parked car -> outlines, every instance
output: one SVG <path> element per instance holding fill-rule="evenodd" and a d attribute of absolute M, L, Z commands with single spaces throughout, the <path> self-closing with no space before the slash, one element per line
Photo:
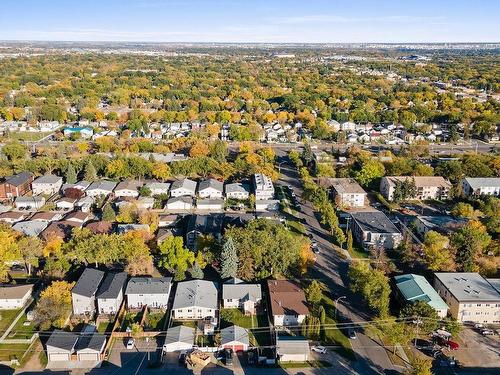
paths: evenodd
<path fill-rule="evenodd" d="M 186 351 L 182 351 L 179 355 L 178 360 L 179 365 L 185 365 L 186 363 L 187 354 Z"/>
<path fill-rule="evenodd" d="M 353 329 L 349 329 L 348 331 L 348 335 L 349 339 L 357 339 L 357 337 L 356 333 Z"/>
<path fill-rule="evenodd" d="M 225 363 L 227 366 L 231 366 L 233 365 L 232 350 L 230 349 L 226 349 L 225 352 Z"/>
<path fill-rule="evenodd" d="M 450 350 L 456 350 L 460 348 L 459 344 L 453 341 L 445 339 L 445 338 L 438 336 L 437 335 L 434 339 L 437 344 L 443 347 L 445 347 L 449 349 Z"/>
<path fill-rule="evenodd" d="M 225 358 L 225 352 L 224 350 L 220 350 L 216 352 L 214 356 L 216 360 L 221 361 L 223 361 Z"/>
<path fill-rule="evenodd" d="M 489 329 L 483 329 L 481 332 L 482 335 L 493 335 L 496 333 L 493 330 Z"/>
<path fill-rule="evenodd" d="M 322 346 L 314 346 L 310 349 L 313 351 L 321 354 L 325 354 L 327 350 L 326 347 Z"/>
<path fill-rule="evenodd" d="M 484 328 L 484 325 L 480 323 L 475 323 L 474 326 L 475 329 L 480 329 Z"/>
<path fill-rule="evenodd" d="M 128 349 L 129 350 L 134 348 L 135 344 L 135 340 L 133 338 L 129 338 L 126 343 L 126 349 Z"/>

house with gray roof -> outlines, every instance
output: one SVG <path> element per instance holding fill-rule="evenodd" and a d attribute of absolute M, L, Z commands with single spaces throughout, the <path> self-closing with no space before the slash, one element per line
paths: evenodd
<path fill-rule="evenodd" d="M 402 242 L 402 234 L 383 212 L 379 211 L 360 211 L 358 212 L 352 212 L 350 215 L 352 219 L 352 233 L 359 244 L 366 248 L 373 246 L 381 246 L 387 249 L 394 249 Z"/>
<path fill-rule="evenodd" d="M 180 325 L 173 327 L 169 328 L 166 333 L 165 342 L 163 346 L 163 352 L 172 352 L 188 350 L 192 349 L 194 344 L 195 338 L 195 329 L 187 326 Z"/>
<path fill-rule="evenodd" d="M 21 210 L 35 211 L 39 209 L 44 205 L 46 201 L 44 197 L 42 196 L 20 196 L 16 198 L 15 199 L 15 207 Z"/>
<path fill-rule="evenodd" d="M 91 268 L 86 268 L 76 283 L 71 292 L 72 298 L 73 314 L 78 315 L 93 315 L 96 311 L 96 295 L 99 287 L 105 275 L 103 271 Z"/>
<path fill-rule="evenodd" d="M 100 180 L 98 181 L 94 181 L 85 191 L 87 196 L 91 197 L 104 196 L 108 196 L 113 193 L 113 191 L 117 184 L 116 182 L 107 180 Z"/>
<path fill-rule="evenodd" d="M 287 362 L 306 362 L 308 359 L 310 350 L 309 346 L 309 342 L 306 338 L 298 336 L 282 336 L 278 335 L 276 338 L 276 354 L 278 359 L 280 363 Z"/>
<path fill-rule="evenodd" d="M 171 184 L 166 182 L 162 182 L 152 181 L 154 182 L 149 182 L 144 185 L 147 188 L 151 191 L 151 196 L 159 195 L 164 194 L 168 194 L 170 187 Z"/>
<path fill-rule="evenodd" d="M 31 191 L 31 184 L 34 177 L 33 173 L 25 171 L 15 175 L 7 177 L 0 183 L 0 199 L 11 199 L 20 196 L 24 195 Z"/>
<path fill-rule="evenodd" d="M 229 199 L 244 200 L 248 199 L 251 191 L 250 185 L 249 184 L 241 183 L 231 183 L 225 185 L 225 196 Z"/>
<path fill-rule="evenodd" d="M 163 309 L 167 308 L 172 282 L 171 284 L 172 278 L 168 277 L 132 277 L 128 282 L 125 293 L 127 301 L 127 309 L 139 309 L 146 305 L 153 308 Z"/>
<path fill-rule="evenodd" d="M 256 307 L 262 299 L 261 284 L 230 283 L 224 283 L 222 287 L 222 294 L 223 308 L 237 308 L 242 310 L 245 314 L 254 315 L 256 312 Z"/>
<path fill-rule="evenodd" d="M 500 291 L 486 279 L 478 273 L 468 272 L 436 272 L 434 275 L 434 286 L 436 290 L 449 307 L 449 311 L 452 317 L 456 319 L 460 322 L 469 322 L 491 324 L 496 324 L 500 323 Z"/>
<path fill-rule="evenodd" d="M 489 178 L 482 177 L 476 178 L 467 177 L 462 180 L 462 190 L 465 195 L 470 196 L 491 195 L 496 196 L 500 196 L 500 178 L 497 177 Z"/>
<path fill-rule="evenodd" d="M 224 349 L 230 349 L 236 352 L 243 351 L 247 351 L 250 344 L 249 341 L 249 335 L 248 330 L 244 328 L 239 326 L 234 325 L 225 328 L 221 330 L 221 347 Z"/>
<path fill-rule="evenodd" d="M 123 180 L 117 184 L 114 190 L 114 195 L 117 197 L 138 197 L 139 195 L 139 188 L 143 186 L 143 182 L 134 180 Z"/>
<path fill-rule="evenodd" d="M 28 221 L 23 221 L 15 223 L 11 228 L 27 236 L 31 237 L 35 237 L 39 236 L 48 225 L 49 223 L 44 221 L 30 220 L 26 220 Z"/>
<path fill-rule="evenodd" d="M 448 307 L 446 304 L 436 291 L 423 276 L 412 274 L 398 275 L 394 278 L 400 301 L 404 303 L 413 303 L 417 301 L 421 301 L 425 302 L 437 312 L 439 317 L 443 318 L 447 316 Z"/>
<path fill-rule="evenodd" d="M 189 281 L 178 282 L 172 309 L 172 317 L 175 319 L 194 319 L 196 320 L 208 318 L 215 318 L 218 311 L 218 290 L 217 285 L 215 282 L 204 280 L 191 280 Z"/>
<path fill-rule="evenodd" d="M 42 195 L 51 196 L 55 194 L 60 190 L 63 183 L 63 179 L 61 177 L 53 175 L 45 175 L 41 176 L 32 182 L 32 191 L 34 195 Z"/>
<path fill-rule="evenodd" d="M 61 190 L 64 193 L 66 189 L 73 188 L 73 189 L 77 189 L 83 192 L 89 187 L 91 183 L 88 181 L 82 180 L 72 184 L 67 183 L 62 185 Z"/>
<path fill-rule="evenodd" d="M 170 197 L 176 197 L 187 196 L 194 197 L 196 194 L 196 189 L 197 185 L 196 181 L 185 178 L 186 179 L 177 180 L 172 183 L 170 189 Z"/>
<path fill-rule="evenodd" d="M 201 198 L 209 198 L 211 199 L 222 198 L 224 189 L 224 183 L 215 179 L 212 178 L 201 181 L 198 185 L 198 196 Z"/>
<path fill-rule="evenodd" d="M 119 310 L 123 299 L 124 291 L 128 275 L 125 271 L 118 273 L 108 273 L 101 284 L 96 295 L 97 300 L 98 312 L 100 314 L 116 314 Z"/>
<path fill-rule="evenodd" d="M 181 196 L 177 197 L 169 198 L 164 208 L 169 211 L 172 212 L 176 212 L 180 213 L 190 211 L 193 207 L 193 198 L 190 196 Z"/>

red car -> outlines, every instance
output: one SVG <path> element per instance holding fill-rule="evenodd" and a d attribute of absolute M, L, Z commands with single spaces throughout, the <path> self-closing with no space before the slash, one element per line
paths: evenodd
<path fill-rule="evenodd" d="M 439 345 L 447 348 L 450 350 L 455 350 L 459 349 L 459 344 L 455 342 L 438 336 L 439 337 L 435 337 L 436 340 Z"/>

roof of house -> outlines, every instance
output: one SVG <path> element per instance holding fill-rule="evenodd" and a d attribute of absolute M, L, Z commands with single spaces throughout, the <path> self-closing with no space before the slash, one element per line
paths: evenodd
<path fill-rule="evenodd" d="M 87 220 L 89 217 L 89 213 L 88 213 L 81 211 L 72 211 L 65 216 L 64 220 L 67 221 L 79 221 L 83 222 Z"/>
<path fill-rule="evenodd" d="M 76 198 L 62 197 L 56 201 L 56 204 L 63 203 L 68 203 L 72 204 L 76 203 L 77 199 Z"/>
<path fill-rule="evenodd" d="M 383 178 L 388 180 L 389 185 L 395 185 L 396 181 L 405 181 L 409 179 L 413 179 L 417 188 L 420 187 L 451 187 L 451 183 L 442 177 L 440 176 L 387 176 Z"/>
<path fill-rule="evenodd" d="M 85 227 L 89 229 L 93 234 L 109 234 L 111 233 L 113 228 L 113 224 L 111 222 L 105 221 L 96 221 L 94 222 L 88 223 Z"/>
<path fill-rule="evenodd" d="M 44 231 L 47 226 L 48 226 L 48 222 L 44 221 L 33 220 L 24 221 L 15 223 L 11 228 L 15 230 L 24 234 L 24 235 L 33 237 L 37 236 Z"/>
<path fill-rule="evenodd" d="M 351 216 L 362 229 L 364 231 L 375 233 L 400 233 L 396 226 L 392 223 L 384 213 L 380 211 L 360 211 L 358 212 L 352 212 Z"/>
<path fill-rule="evenodd" d="M 96 295 L 97 299 L 113 299 L 118 297 L 120 292 L 124 289 L 127 280 L 128 274 L 125 272 L 118 273 L 108 273 L 104 279 L 104 280 L 100 286 Z"/>
<path fill-rule="evenodd" d="M 17 211 L 6 211 L 8 212 L 4 212 L 0 213 L 0 220 L 5 219 L 22 219 L 25 215 L 24 213 Z"/>
<path fill-rule="evenodd" d="M 51 222 L 40 235 L 46 240 L 53 236 L 65 238 L 70 236 L 73 228 L 81 226 L 81 223 L 74 221 L 68 221 L 64 220 L 60 221 Z"/>
<path fill-rule="evenodd" d="M 143 182 L 135 180 L 123 180 L 117 184 L 114 190 L 116 191 L 121 190 L 132 190 L 137 191 L 142 185 L 143 187 Z"/>
<path fill-rule="evenodd" d="M 173 309 L 180 309 L 193 306 L 209 308 L 214 309 L 218 309 L 218 292 L 216 283 L 211 281 L 203 280 L 189 280 L 191 281 L 178 282 L 173 305 Z"/>
<path fill-rule="evenodd" d="M 500 178 L 488 178 L 482 177 L 476 178 L 466 177 L 465 180 L 470 185 L 472 189 L 478 189 L 482 187 L 500 187 Z"/>
<path fill-rule="evenodd" d="M 249 337 L 248 330 L 244 328 L 239 326 L 234 325 L 225 328 L 220 331 L 221 335 L 221 343 L 222 345 L 233 342 L 238 342 L 249 346 Z"/>
<path fill-rule="evenodd" d="M 45 198 L 41 196 L 19 196 L 15 198 L 15 202 L 16 204 L 23 203 L 41 203 L 45 202 Z"/>
<path fill-rule="evenodd" d="M 205 234 L 216 234 L 221 232 L 223 221 L 225 216 L 221 214 L 212 214 L 210 215 L 191 215 L 186 229 L 186 234 L 194 231 Z"/>
<path fill-rule="evenodd" d="M 224 204 L 224 199 L 220 198 L 206 198 L 204 199 L 197 199 L 196 204 L 199 207 L 206 206 L 210 206 L 214 205 L 223 206 Z"/>
<path fill-rule="evenodd" d="M 164 294 L 168 294 L 170 290 L 172 278 L 170 277 L 132 277 L 129 281 L 126 288 L 125 294 Z"/>
<path fill-rule="evenodd" d="M 396 286 L 407 302 L 423 301 L 426 302 L 432 307 L 437 310 L 443 310 L 448 309 L 447 305 L 426 279 L 422 276 L 413 274 L 407 274 L 403 275 L 395 276 Z"/>
<path fill-rule="evenodd" d="M 287 280 L 267 280 L 271 305 L 271 310 L 273 315 L 308 315 L 309 310 L 305 303 L 306 299 L 303 290 L 296 284 Z"/>
<path fill-rule="evenodd" d="M 116 185 L 117 185 L 116 182 L 107 180 L 98 180 L 100 181 L 95 181 L 91 183 L 91 184 L 87 189 L 87 191 L 96 190 L 103 190 L 107 191 L 112 192 Z"/>
<path fill-rule="evenodd" d="M 337 194 L 367 194 L 364 190 L 354 179 L 350 178 L 320 178 L 318 182 L 319 185 L 324 187 L 333 188 Z"/>
<path fill-rule="evenodd" d="M 238 192 L 245 193 L 250 193 L 250 186 L 249 184 L 241 183 L 232 183 L 230 184 L 226 184 L 225 186 L 225 190 L 226 194 L 229 193 L 234 193 Z"/>
<path fill-rule="evenodd" d="M 56 329 L 50 335 L 45 345 L 72 352 L 75 346 L 78 339 L 78 335 L 77 334 Z"/>
<path fill-rule="evenodd" d="M 18 186 L 23 184 L 29 181 L 34 177 L 33 173 L 25 171 L 12 176 L 10 176 L 5 179 L 5 183 L 7 183 L 14 186 Z"/>
<path fill-rule="evenodd" d="M 27 293 L 31 293 L 33 288 L 33 284 L 16 285 L 7 285 L 3 284 L 5 285 L 0 285 L 0 300 L 16 299 L 20 299 L 24 297 Z"/>
<path fill-rule="evenodd" d="M 468 302 L 491 301 L 500 302 L 500 293 L 497 289 L 478 273 L 466 272 L 439 272 L 434 273 L 436 280 L 437 278 L 459 302 Z"/>
<path fill-rule="evenodd" d="M 188 344 L 194 344 L 195 334 L 195 329 L 187 326 L 180 325 L 178 326 L 172 327 L 167 330 L 165 340 L 165 345 L 168 344 L 180 342 Z"/>
<path fill-rule="evenodd" d="M 267 176 L 263 174 L 259 173 L 255 173 L 253 177 L 254 186 L 256 190 L 274 190 L 273 185 L 271 179 Z"/>
<path fill-rule="evenodd" d="M 486 279 L 500 294 L 500 279 L 495 279 L 490 278 Z"/>
<path fill-rule="evenodd" d="M 458 218 L 446 215 L 439 215 L 437 216 L 417 216 L 417 220 L 418 220 L 428 228 L 430 229 L 453 230 L 457 229 L 468 222 L 468 219 L 464 218 Z"/>
<path fill-rule="evenodd" d="M 62 182 L 62 177 L 61 177 L 54 175 L 44 175 L 39 177 L 32 182 L 32 184 L 54 184 L 60 182 Z"/>
<path fill-rule="evenodd" d="M 197 185 L 196 181 L 195 181 L 188 179 L 180 179 L 182 180 L 177 180 L 172 183 L 171 186 L 171 191 L 177 189 L 181 189 L 181 188 L 189 190 L 195 193 Z"/>
<path fill-rule="evenodd" d="M 224 183 L 215 179 L 212 178 L 201 181 L 198 186 L 198 191 L 201 191 L 210 188 L 212 188 L 218 191 L 222 192 L 224 187 Z"/>
<path fill-rule="evenodd" d="M 96 294 L 99 286 L 105 274 L 104 272 L 96 269 L 90 268 L 86 268 L 82 274 L 73 288 L 71 293 L 89 297 L 90 297 Z"/>
<path fill-rule="evenodd" d="M 149 232 L 150 228 L 148 224 L 117 224 L 116 229 L 117 233 L 124 233 L 135 230 L 140 231 L 145 231 Z"/>
<path fill-rule="evenodd" d="M 307 339 L 303 337 L 293 336 L 277 336 L 276 341 L 276 349 L 278 356 L 283 355 L 304 354 L 308 354 L 310 350 L 309 343 Z"/>
<path fill-rule="evenodd" d="M 237 283 L 233 284 L 225 283 L 223 285 L 223 299 L 237 299 L 239 300 L 244 299 L 254 301 L 254 302 L 259 300 L 262 298 L 261 285 L 259 284 L 247 284 Z"/>
<path fill-rule="evenodd" d="M 45 212 L 36 212 L 31 218 L 31 220 L 50 221 L 54 220 L 62 216 L 61 214 L 57 212 L 52 212 L 49 211 Z"/>
<path fill-rule="evenodd" d="M 154 182 L 149 182 L 145 184 L 145 186 L 152 190 L 159 189 L 169 190 L 171 184 L 166 182 L 162 182 L 152 181 Z"/>
<path fill-rule="evenodd" d="M 79 336 L 77 341 L 73 349 L 78 352 L 85 349 L 90 349 L 96 351 L 100 353 L 102 350 L 106 341 L 106 335 L 95 332 L 90 334 L 83 334 Z"/>
<path fill-rule="evenodd" d="M 168 199 L 167 204 L 167 205 L 176 203 L 177 202 L 181 202 L 192 205 L 193 204 L 193 200 L 192 197 L 188 196 L 180 196 L 178 197 L 173 197 Z"/>

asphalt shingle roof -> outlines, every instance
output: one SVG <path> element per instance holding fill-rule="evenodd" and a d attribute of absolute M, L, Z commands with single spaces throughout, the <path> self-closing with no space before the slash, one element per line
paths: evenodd
<path fill-rule="evenodd" d="M 239 342 L 243 344 L 249 345 L 249 335 L 246 329 L 239 326 L 234 325 L 228 327 L 221 330 L 221 344 L 223 345 L 234 341 Z"/>
<path fill-rule="evenodd" d="M 101 282 L 105 275 L 103 271 L 98 270 L 91 268 L 86 268 L 82 274 L 73 288 L 72 293 L 88 297 L 90 297 L 96 293 Z"/>
<path fill-rule="evenodd" d="M 97 299 L 112 299 L 117 298 L 119 294 L 124 288 L 128 275 L 126 272 L 122 272 L 118 273 L 108 273 L 105 278 L 98 290 L 97 295 Z"/>
<path fill-rule="evenodd" d="M 149 294 L 168 294 L 171 287 L 171 277 L 132 277 L 129 281 L 126 290 L 125 294 L 142 294 L 140 293 Z"/>
<path fill-rule="evenodd" d="M 180 309 L 193 306 L 214 309 L 218 309 L 218 290 L 215 282 L 203 280 L 189 280 L 191 281 L 178 282 L 173 305 L 173 309 Z"/>

